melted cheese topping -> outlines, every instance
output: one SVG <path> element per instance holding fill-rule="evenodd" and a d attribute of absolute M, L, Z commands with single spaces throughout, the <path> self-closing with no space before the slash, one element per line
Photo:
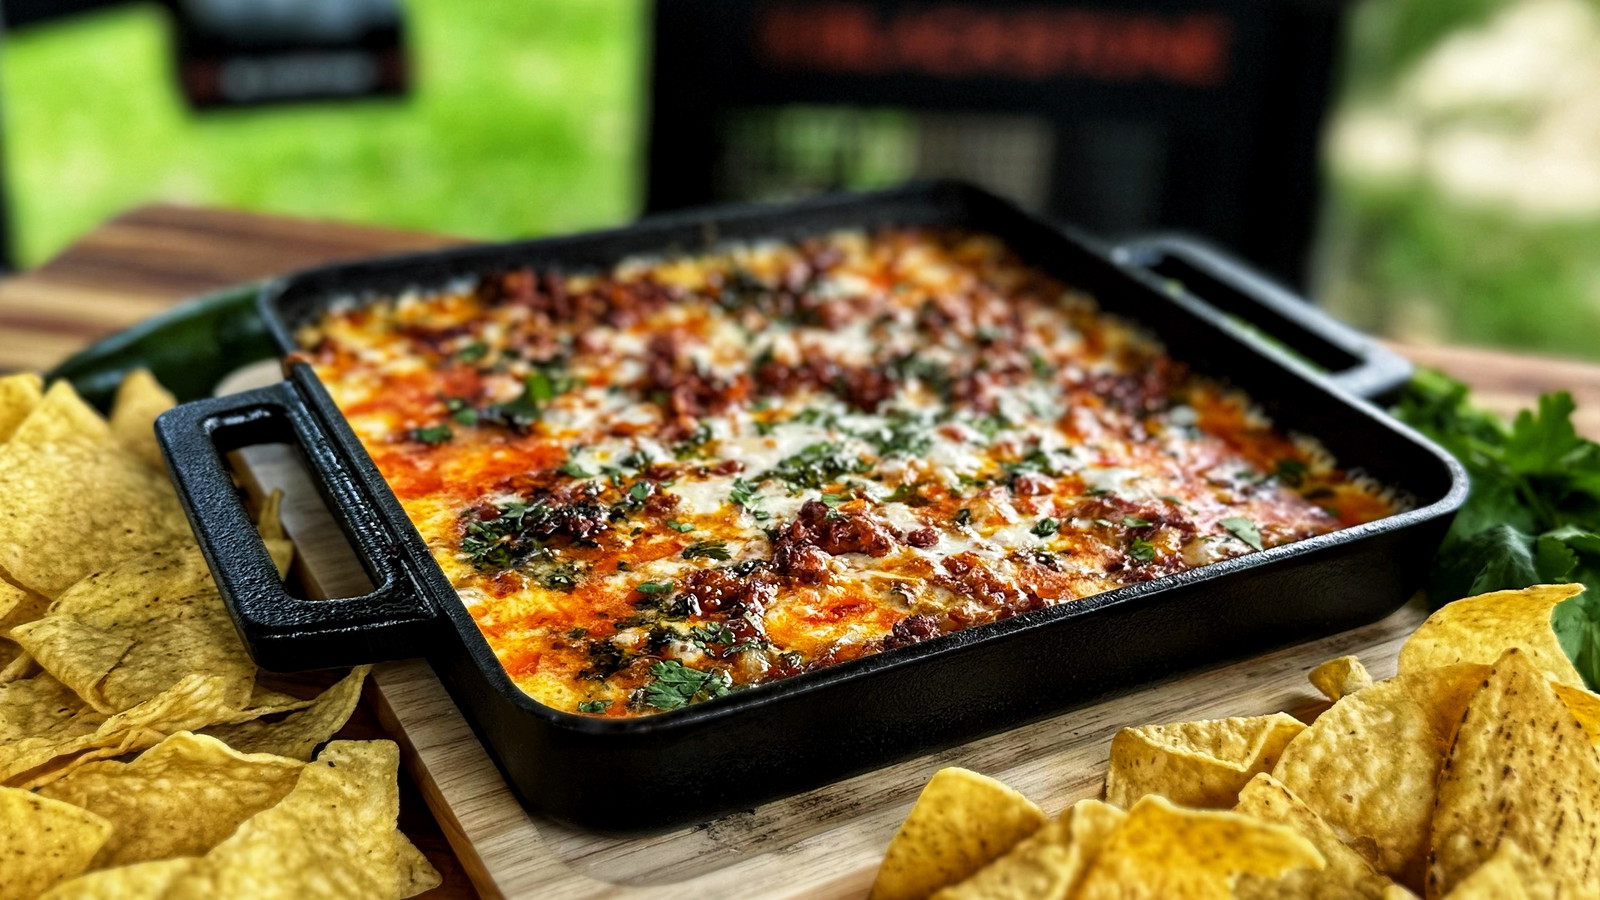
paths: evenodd
<path fill-rule="evenodd" d="M 732 247 L 706 256 L 631 260 L 603 273 L 506 272 L 462 289 L 342 304 L 299 336 L 302 346 L 513 680 L 542 704 L 609 717 L 649 713 L 1386 516 L 1397 507 L 1380 489 L 1341 470 L 1313 440 L 1281 434 L 1240 393 L 1189 372 L 1134 326 L 1098 312 L 1090 298 L 1021 263 L 993 238 L 963 233 L 893 230 Z"/>

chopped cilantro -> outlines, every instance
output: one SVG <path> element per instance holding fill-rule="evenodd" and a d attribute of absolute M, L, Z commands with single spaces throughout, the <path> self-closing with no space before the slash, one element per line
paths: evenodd
<path fill-rule="evenodd" d="M 763 474 L 762 479 L 775 478 L 786 483 L 792 488 L 820 488 L 837 481 L 844 476 L 863 473 L 871 468 L 870 463 L 859 457 L 852 457 L 846 453 L 842 444 L 835 442 L 819 442 L 808 446 L 797 453 L 784 459 L 773 469 Z"/>
<path fill-rule="evenodd" d="M 652 490 L 648 482 L 640 482 L 635 482 L 629 489 L 627 493 L 628 497 L 632 500 L 641 502 L 647 500 Z"/>
<path fill-rule="evenodd" d="M 678 709 L 689 703 L 718 697 L 727 693 L 731 686 L 731 678 L 721 670 L 702 671 L 688 667 L 675 660 L 666 660 L 652 665 L 649 671 L 655 680 L 644 689 L 643 701 L 646 705 L 663 710 Z"/>
<path fill-rule="evenodd" d="M 1055 535 L 1059 531 L 1060 525 L 1056 519 L 1047 517 L 1038 521 L 1031 530 L 1031 533 L 1042 538 L 1047 538 Z"/>
<path fill-rule="evenodd" d="M 604 713 L 611 706 L 611 701 L 597 700 L 579 702 L 577 707 L 578 711 L 583 713 L 594 714 Z"/>
<path fill-rule="evenodd" d="M 821 502 L 828 507 L 833 508 L 850 499 L 850 495 L 846 494 L 828 493 L 822 493 L 820 497 Z"/>
<path fill-rule="evenodd" d="M 524 375 L 524 392 L 517 398 L 509 402 L 486 407 L 479 411 L 479 417 L 511 428 L 519 432 L 524 432 L 535 422 L 542 418 L 545 409 L 557 396 L 575 387 L 576 383 L 573 379 L 553 374 L 554 365 L 546 364 Z"/>
<path fill-rule="evenodd" d="M 444 443 L 451 440 L 453 433 L 449 426 L 443 425 L 438 425 L 414 429 L 410 434 L 412 439 L 421 443 L 433 445 Z"/>
<path fill-rule="evenodd" d="M 706 444 L 712 440 L 713 433 L 709 423 L 702 422 L 696 428 L 686 439 L 673 446 L 674 456 L 679 459 L 685 459 L 699 455 Z"/>
<path fill-rule="evenodd" d="M 1291 487 L 1299 487 L 1303 482 L 1308 472 L 1308 468 L 1305 463 L 1294 459 L 1282 459 L 1277 461 L 1273 477 Z"/>
<path fill-rule="evenodd" d="M 1133 559 L 1140 562 L 1150 562 L 1155 556 L 1155 546 L 1145 539 L 1135 539 L 1129 546 L 1128 555 Z"/>
<path fill-rule="evenodd" d="M 1035 377 L 1041 379 L 1052 379 L 1055 374 L 1055 370 L 1045 357 L 1036 351 L 1029 351 L 1030 366 Z"/>
<path fill-rule="evenodd" d="M 687 533 L 695 530 L 695 526 L 691 524 L 682 522 L 675 520 L 667 520 L 666 526 L 680 533 Z"/>
<path fill-rule="evenodd" d="M 485 342 L 475 341 L 463 347 L 455 353 L 455 359 L 461 362 L 470 363 L 482 360 L 489 353 L 489 347 Z"/>
<path fill-rule="evenodd" d="M 649 582 L 643 582 L 635 586 L 635 590 L 641 593 L 652 595 L 663 595 L 671 592 L 674 584 L 670 581 L 651 581 Z"/>
<path fill-rule="evenodd" d="M 726 542 L 720 541 L 698 541 L 685 548 L 681 554 L 682 558 L 689 559 L 700 557 L 723 561 L 731 560 L 731 555 L 727 548 Z"/>
<path fill-rule="evenodd" d="M 1255 550 L 1263 550 L 1261 535 L 1258 528 L 1250 519 L 1239 517 L 1231 517 L 1220 519 L 1219 523 L 1232 535 Z"/>
<path fill-rule="evenodd" d="M 558 468 L 561 473 L 570 477 L 578 479 L 585 479 L 594 477 L 594 473 L 584 470 L 575 460 L 569 459 Z"/>
<path fill-rule="evenodd" d="M 1127 527 L 1134 528 L 1139 528 L 1148 527 L 1152 525 L 1151 521 L 1131 515 L 1127 515 L 1122 518 L 1122 524 Z"/>
<path fill-rule="evenodd" d="M 707 644 L 719 644 L 731 646 L 737 642 L 737 635 L 725 624 L 719 622 L 704 626 L 697 626 L 690 629 L 689 635 L 692 642 L 704 649 Z"/>

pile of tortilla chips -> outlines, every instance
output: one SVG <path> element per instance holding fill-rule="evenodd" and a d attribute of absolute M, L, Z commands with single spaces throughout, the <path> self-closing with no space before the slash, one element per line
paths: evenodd
<path fill-rule="evenodd" d="M 1009 787 L 964 769 L 945 769 L 931 779 L 887 851 L 870 900 L 1095 900 L 1106 898 L 1290 900 L 1455 900 L 1600 898 L 1600 697 L 1587 689 L 1550 628 L 1554 607 L 1583 591 L 1582 585 L 1554 585 L 1466 598 L 1439 609 L 1405 642 L 1395 677 L 1376 683 L 1356 657 L 1335 658 L 1310 672 L 1310 681 L 1332 704 L 1307 725 L 1286 714 L 1126 728 L 1113 739 L 1105 802 L 1084 799 L 1052 819 Z"/>
<path fill-rule="evenodd" d="M 237 635 L 186 522 L 152 434 L 153 421 L 173 400 L 147 373 L 125 380 L 108 423 L 62 382 L 45 391 L 35 375 L 0 377 L 0 900 L 162 898 L 404 898 L 438 885 L 439 875 L 398 829 L 397 747 L 389 741 L 329 742 L 358 702 L 366 669 L 356 669 L 315 699 L 300 699 L 265 687 Z M 292 551 L 278 524 L 275 500 L 262 509 L 258 528 L 282 572 Z"/>

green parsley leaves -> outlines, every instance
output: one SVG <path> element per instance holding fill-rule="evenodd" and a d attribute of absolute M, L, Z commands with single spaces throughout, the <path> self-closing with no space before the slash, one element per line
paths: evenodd
<path fill-rule="evenodd" d="M 410 434 L 411 439 L 424 444 L 435 445 L 445 443 L 451 440 L 453 433 L 450 427 L 445 425 L 438 425 L 414 429 Z"/>
<path fill-rule="evenodd" d="M 1564 648 L 1592 689 L 1600 686 L 1600 445 L 1578 436 L 1570 418 L 1576 405 L 1566 392 L 1543 395 L 1534 410 L 1524 410 L 1509 424 L 1470 403 L 1466 386 L 1436 372 L 1419 371 L 1392 413 L 1444 447 L 1468 469 L 1472 488 L 1435 559 L 1429 586 L 1430 601 L 1438 605 L 1463 597 L 1543 583 L 1580 582 L 1594 589 L 1558 606 L 1551 622 Z"/>
<path fill-rule="evenodd" d="M 1264 549 L 1260 532 L 1256 524 L 1248 518 L 1238 517 L 1230 517 L 1219 520 L 1219 524 L 1233 536 L 1253 549 L 1259 551 Z"/>
<path fill-rule="evenodd" d="M 702 671 L 688 667 L 675 660 L 666 660 L 652 665 L 649 671 L 655 680 L 644 689 L 643 701 L 646 705 L 663 710 L 679 709 L 689 703 L 706 700 L 725 695 L 731 687 L 731 678 L 726 672 L 719 670 Z"/>
<path fill-rule="evenodd" d="M 699 541 L 691 544 L 682 551 L 681 555 L 683 559 L 704 558 L 722 561 L 727 561 L 732 558 L 725 541 Z"/>
<path fill-rule="evenodd" d="M 1054 536 L 1059 530 L 1060 524 L 1056 519 L 1047 517 L 1039 520 L 1030 530 L 1033 535 L 1042 538 L 1048 538 Z"/>
<path fill-rule="evenodd" d="M 1155 547 L 1147 540 L 1140 538 L 1132 541 L 1129 546 L 1128 553 L 1129 557 L 1139 562 L 1149 562 L 1154 559 Z"/>

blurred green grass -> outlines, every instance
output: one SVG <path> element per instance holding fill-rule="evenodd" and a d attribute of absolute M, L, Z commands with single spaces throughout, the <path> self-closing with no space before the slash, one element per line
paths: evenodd
<path fill-rule="evenodd" d="M 482 238 L 505 238 L 621 222 L 635 213 L 638 201 L 645 11 L 643 0 L 571 0 L 463 5 L 444 0 L 406 0 L 415 89 L 406 99 L 276 107 L 197 115 L 185 108 L 174 85 L 166 14 L 153 5 L 128 6 L 31 28 L 7 36 L 0 50 L 0 101 L 3 105 L 7 185 L 20 265 L 36 265 L 112 214 L 154 200 L 234 207 L 430 230 Z"/>

